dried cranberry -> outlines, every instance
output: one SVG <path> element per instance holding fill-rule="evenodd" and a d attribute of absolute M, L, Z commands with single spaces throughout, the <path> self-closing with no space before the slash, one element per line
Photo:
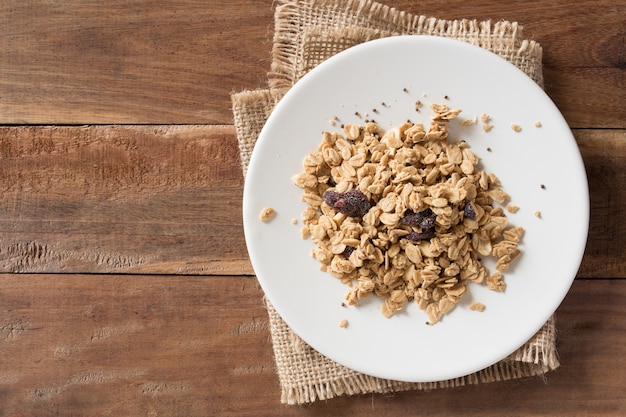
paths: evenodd
<path fill-rule="evenodd" d="M 362 217 L 368 212 L 372 205 L 365 194 L 358 190 L 353 189 L 343 193 L 338 193 L 334 191 L 327 190 L 323 196 L 324 201 L 330 206 L 336 210 L 351 217 Z"/>

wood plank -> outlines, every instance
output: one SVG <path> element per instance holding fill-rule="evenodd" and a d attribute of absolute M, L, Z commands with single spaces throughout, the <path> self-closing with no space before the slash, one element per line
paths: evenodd
<path fill-rule="evenodd" d="M 408 0 L 403 1 L 383 1 L 382 3 L 408 12 L 447 19 L 468 19 L 518 22 L 525 38 L 534 40 L 540 43 L 544 49 L 543 60 L 545 65 L 554 68 L 583 68 L 587 67 L 623 69 L 624 61 L 623 55 L 625 14 L 626 7 L 623 1 L 616 2 L 603 0 L 599 2 L 584 1 L 573 3 L 562 1 L 547 2 L 540 0 L 515 0 L 504 2 L 489 0 L 477 0 L 470 2 L 459 0 L 447 0 L 444 8 L 439 0 L 423 0 L 418 3 Z M 616 25 L 612 28 L 606 28 L 604 24 Z"/>
<path fill-rule="evenodd" d="M 561 367 L 547 375 L 546 380 L 532 378 L 427 392 L 409 392 L 392 395 L 368 395 L 338 398 L 304 407 L 280 406 L 278 381 L 275 373 L 266 313 L 262 304 L 262 293 L 253 277 L 209 277 L 29 275 L 0 274 L 0 304 L 3 312 L 0 321 L 0 402 L 4 415 L 99 415 L 238 416 L 357 415 L 361 416 L 410 415 L 416 410 L 425 415 L 440 416 L 456 414 L 490 416 L 566 415 L 620 416 L 626 411 L 626 387 L 624 383 L 626 364 L 626 321 L 622 320 L 623 300 L 626 295 L 626 280 L 578 280 L 557 312 L 558 345 Z"/>
<path fill-rule="evenodd" d="M 65 2 L 3 1 L 0 10 L 0 123 L 21 124 L 146 123 L 181 124 L 188 122 L 225 124 L 231 121 L 229 92 L 257 86 L 260 76 L 268 71 L 271 45 L 267 33 L 273 14 L 271 3 L 248 0 L 226 0 L 202 1 L 182 0 L 163 2 L 152 0 L 130 2 L 119 0 L 103 2 L 74 0 Z"/>
<path fill-rule="evenodd" d="M 590 226 L 586 250 L 578 274 L 582 277 L 626 277 L 626 172 L 624 168 L 626 164 L 626 130 L 608 130 L 604 131 L 576 130 L 575 134 L 585 165 L 589 184 L 590 202 Z"/>
<path fill-rule="evenodd" d="M 0 210 L 0 271 L 13 272 L 83 273 L 87 272 L 205 274 L 253 274 L 245 246 L 241 216 L 242 178 L 233 126 L 131 126 L 23 127 L 0 127 Z M 574 130 L 590 180 L 591 222 L 587 249 L 578 276 L 589 278 L 626 277 L 626 175 L 623 169 L 626 158 L 626 130 Z"/>
<path fill-rule="evenodd" d="M 273 3 L 246 0 L 224 1 L 177 0 L 164 3 L 151 0 L 129 3 L 121 0 L 102 2 L 74 0 L 62 2 L 4 1 L 0 7 L 0 124 L 113 124 L 121 123 L 194 124 L 229 124 L 232 119 L 229 96 L 230 92 L 264 87 L 270 61 L 273 15 Z M 622 103 L 624 99 L 624 3 L 607 0 L 571 2 L 561 0 L 552 2 L 519 0 L 508 2 L 450 0 L 443 9 L 439 0 L 383 2 L 390 6 L 413 13 L 449 19 L 467 18 L 517 21 L 524 26 L 524 34 L 543 45 L 547 91 L 564 113 L 572 128 L 626 128 Z"/>
<path fill-rule="evenodd" d="M 626 100 L 625 72 L 623 68 L 555 68 L 545 66 L 544 71 L 545 91 L 558 108 L 571 128 L 626 128 L 626 111 L 623 104 Z M 607 114 L 604 119 L 602 113 Z"/>
<path fill-rule="evenodd" d="M 242 177 L 233 127 L 155 126 L 94 126 L 90 127 L 6 127 L 0 129 L 0 186 L 3 198 L 0 203 L 0 270 L 11 272 L 125 272 L 235 274 L 251 272 L 243 237 L 241 214 Z"/>

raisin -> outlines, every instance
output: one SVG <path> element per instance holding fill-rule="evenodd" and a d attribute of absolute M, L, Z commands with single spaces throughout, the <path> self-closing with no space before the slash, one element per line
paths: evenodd
<path fill-rule="evenodd" d="M 424 230 L 428 230 L 433 229 L 434 231 L 436 219 L 436 214 L 429 209 L 427 209 L 430 213 L 428 216 L 424 217 L 422 221 L 420 223 L 420 227 Z"/>
<path fill-rule="evenodd" d="M 418 226 L 423 229 L 427 229 L 434 228 L 436 219 L 436 214 L 429 208 L 417 213 L 409 209 L 406 210 L 402 219 L 402 223 L 406 225 L 413 226 Z"/>
<path fill-rule="evenodd" d="M 343 252 L 341 253 L 347 258 L 349 258 L 356 248 L 352 246 L 346 246 Z"/>
<path fill-rule="evenodd" d="M 417 242 L 423 240 L 430 239 L 434 237 L 436 232 L 434 228 L 426 230 L 425 230 L 421 232 L 411 231 L 405 238 L 412 242 Z"/>
<path fill-rule="evenodd" d="M 324 193 L 323 198 L 328 205 L 338 211 L 351 217 L 362 217 L 369 211 L 372 206 L 371 202 L 368 199 L 361 191 L 353 189 L 343 193 L 338 193 L 334 191 L 328 190 Z"/>
<path fill-rule="evenodd" d="M 419 225 L 420 219 L 420 215 L 409 209 L 407 209 L 404 214 L 402 221 L 403 224 L 411 226 L 415 226 Z"/>
<path fill-rule="evenodd" d="M 436 215 L 430 208 L 428 208 L 420 212 L 416 213 L 410 209 L 406 210 L 402 219 L 402 223 L 406 225 L 418 227 L 422 230 L 419 232 L 414 230 L 405 237 L 410 241 L 415 242 L 422 240 L 429 239 L 435 236 L 436 231 L 435 227 Z"/>
<path fill-rule="evenodd" d="M 465 206 L 464 210 L 464 214 L 466 218 L 473 220 L 477 219 L 476 218 L 477 212 L 476 214 L 476 209 L 473 202 L 468 202 Z"/>
<path fill-rule="evenodd" d="M 328 190 L 324 192 L 323 197 L 324 201 L 331 207 L 334 207 L 335 203 L 341 198 L 341 194 L 334 191 Z"/>

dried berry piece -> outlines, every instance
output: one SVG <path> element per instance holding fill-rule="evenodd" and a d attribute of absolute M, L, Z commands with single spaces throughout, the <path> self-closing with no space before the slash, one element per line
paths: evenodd
<path fill-rule="evenodd" d="M 323 197 L 324 201 L 331 207 L 334 207 L 335 203 L 341 198 L 341 194 L 337 192 L 329 190 L 328 189 L 325 193 L 324 191 Z"/>
<path fill-rule="evenodd" d="M 415 213 L 415 212 L 409 209 L 407 209 L 404 214 L 402 221 L 403 224 L 411 226 L 418 226 L 421 220 L 421 217 L 419 213 Z"/>
<path fill-rule="evenodd" d="M 421 232 L 411 231 L 406 237 L 409 241 L 414 242 L 418 242 L 422 240 L 430 239 L 434 237 L 436 232 L 434 228 L 430 229 L 428 229 Z"/>
<path fill-rule="evenodd" d="M 420 227 L 425 231 L 432 230 L 434 233 L 436 218 L 436 214 L 429 209 L 428 208 L 429 214 L 423 218 L 423 219 L 420 223 Z"/>
<path fill-rule="evenodd" d="M 473 202 L 469 202 L 465 205 L 464 212 L 465 217 L 471 219 L 471 220 L 475 220 L 477 215 L 475 206 Z"/>
<path fill-rule="evenodd" d="M 435 236 L 435 230 L 436 214 L 429 208 L 417 213 L 416 213 L 409 209 L 405 211 L 402 221 L 403 224 L 420 228 L 421 232 L 413 231 L 406 236 L 409 241 L 416 242 L 422 240 L 429 239 Z"/>
<path fill-rule="evenodd" d="M 372 205 L 366 196 L 359 190 L 352 189 L 347 191 L 344 193 L 339 193 L 329 190 L 326 191 L 323 196 L 324 201 L 330 206 L 336 210 L 351 217 L 362 217 L 369 211 Z"/>
<path fill-rule="evenodd" d="M 436 219 L 436 214 L 429 208 L 428 208 L 420 212 L 416 213 L 409 209 L 406 210 L 402 219 L 402 223 L 406 225 L 413 226 L 418 226 L 423 229 L 429 229 L 434 228 Z"/>
<path fill-rule="evenodd" d="M 349 258 L 356 248 L 352 246 L 346 246 L 343 252 L 341 253 L 347 258 Z"/>

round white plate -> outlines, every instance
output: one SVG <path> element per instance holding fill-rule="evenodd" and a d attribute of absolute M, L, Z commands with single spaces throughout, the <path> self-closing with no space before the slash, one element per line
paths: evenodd
<path fill-rule="evenodd" d="M 245 236 L 252 264 L 266 296 L 287 324 L 304 340 L 322 354 L 347 367 L 366 374 L 396 380 L 420 382 L 443 380 L 463 376 L 483 369 L 506 357 L 530 339 L 553 314 L 570 288 L 582 258 L 588 230 L 589 206 L 586 175 L 578 147 L 566 122 L 552 101 L 531 79 L 507 61 L 479 47 L 439 37 L 403 36 L 371 41 L 349 49 L 325 61 L 302 78 L 277 105 L 268 120 L 253 151 L 245 182 L 243 209 Z M 520 210 L 507 216 L 512 225 L 525 227 L 520 256 L 505 275 L 506 291 L 500 294 L 473 283 L 458 307 L 433 326 L 426 325 L 427 317 L 414 303 L 387 320 L 380 312 L 382 301 L 373 295 L 358 306 L 341 306 L 348 288 L 330 275 L 320 271 L 318 262 L 309 255 L 315 244 L 300 235 L 301 222 L 292 223 L 307 206 L 299 200 L 303 191 L 293 184 L 291 177 L 302 171 L 302 159 L 320 144 L 322 130 L 340 130 L 328 123 L 336 116 L 340 123 L 364 123 L 365 118 L 374 119 L 386 129 L 408 120 L 430 124 L 430 103 L 443 103 L 463 110 L 460 119 L 478 117 L 478 123 L 469 127 L 453 121 L 450 137 L 466 140 L 486 171 L 495 173 Z M 273 207 L 278 215 L 266 224 L 258 219 L 263 207 Z M 489 113 L 493 130 L 484 133 L 479 115 Z M 483 313 L 468 309 L 473 300 L 487 305 Z M 415 101 L 425 103 L 420 112 L 415 112 Z M 521 125 L 521 133 L 512 131 L 510 124 Z M 350 322 L 347 328 L 338 327 L 343 318 Z"/>

